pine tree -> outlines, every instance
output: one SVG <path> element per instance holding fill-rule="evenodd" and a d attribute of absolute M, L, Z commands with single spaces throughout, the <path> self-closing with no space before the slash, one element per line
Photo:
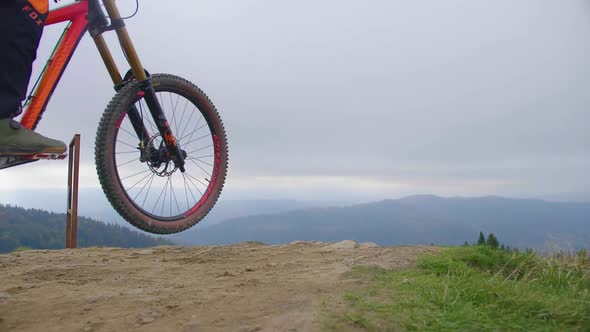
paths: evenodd
<path fill-rule="evenodd" d="M 493 233 L 490 233 L 487 238 L 486 243 L 487 245 L 494 249 L 498 249 L 499 245 L 499 241 L 498 240 Z"/>
<path fill-rule="evenodd" d="M 477 240 L 477 245 L 486 245 L 486 241 L 484 236 L 483 233 L 484 232 L 480 232 L 478 242 Z"/>
<path fill-rule="evenodd" d="M 506 251 L 506 249 L 504 245 L 505 244 L 501 244 L 500 249 L 502 251 Z"/>

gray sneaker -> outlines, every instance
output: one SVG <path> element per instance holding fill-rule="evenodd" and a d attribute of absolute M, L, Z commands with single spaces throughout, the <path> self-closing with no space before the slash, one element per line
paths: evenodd
<path fill-rule="evenodd" d="M 21 126 L 17 121 L 10 119 L 0 119 L 0 156 L 4 156 L 9 155 L 14 156 L 36 154 L 42 153 L 53 154 L 64 154 L 67 148 L 65 143 L 45 137 L 35 132 Z"/>

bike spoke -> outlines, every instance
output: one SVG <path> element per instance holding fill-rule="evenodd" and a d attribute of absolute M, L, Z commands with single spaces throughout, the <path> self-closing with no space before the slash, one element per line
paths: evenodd
<path fill-rule="evenodd" d="M 186 110 L 188 106 L 188 101 L 189 100 L 185 99 L 185 104 L 181 118 L 179 122 L 180 124 L 181 127 L 182 125 L 186 111 Z M 181 135 L 177 127 L 177 133 L 175 134 Z M 194 112 L 193 113 L 194 115 Z M 189 120 L 190 122 L 190 119 Z"/>
<path fill-rule="evenodd" d="M 155 174 L 151 174 L 151 175 L 150 179 L 146 182 L 138 193 L 133 199 L 135 201 L 141 194 L 148 184 L 152 181 L 155 176 Z"/>
<path fill-rule="evenodd" d="M 160 193 L 160 196 L 159 194 L 158 199 L 155 204 L 153 210 L 152 208 L 152 213 L 153 213 L 156 207 L 157 207 L 161 197 L 162 197 L 162 195 L 166 187 L 167 186 L 165 186 Z"/>
<path fill-rule="evenodd" d="M 179 213 L 182 212 L 178 203 L 178 200 L 176 196 L 175 192 L 173 188 L 172 182 L 171 181 L 170 186 L 172 194 L 171 198 L 174 197 L 174 201 L 178 210 Z M 170 212 L 172 216 L 172 206 Z"/>
<path fill-rule="evenodd" d="M 210 134 L 206 134 L 187 143 L 184 144 L 187 145 L 194 142 L 198 141 L 204 138 L 210 137 Z"/>
<path fill-rule="evenodd" d="M 197 113 L 202 116 L 202 115 L 193 105 L 192 109 L 191 114 L 184 127 L 181 131 L 180 136 L 181 137 L 185 136 L 184 135 L 184 134 L 189 126 L 194 115 Z M 200 119 L 197 121 L 200 122 Z M 195 111 L 196 109 L 196 113 Z"/>
<path fill-rule="evenodd" d="M 213 155 L 206 155 L 208 156 L 203 156 L 191 157 L 189 158 L 198 159 L 211 158 L 215 156 Z"/>
<path fill-rule="evenodd" d="M 129 151 L 117 152 L 114 154 L 128 154 L 135 153 L 139 153 L 139 149 L 135 151 Z"/>
<path fill-rule="evenodd" d="M 166 204 L 166 199 L 168 191 L 168 184 L 170 180 L 169 176 L 168 179 L 164 187 L 165 188 L 163 201 L 162 202 L 162 208 L 160 214 L 161 215 L 163 215 L 165 206 Z"/>
<path fill-rule="evenodd" d="M 195 160 L 209 166 L 214 167 L 213 165 L 207 162 L 201 160 L 197 158 L 194 158 L 190 157 L 186 159 L 193 161 L 194 160 Z"/>
<path fill-rule="evenodd" d="M 146 193 L 146 195 L 142 204 L 142 208 L 143 208 L 148 198 L 150 190 L 154 180 L 155 175 L 154 173 L 151 181 L 148 187 L 148 189 Z"/>
<path fill-rule="evenodd" d="M 137 146 L 133 146 L 127 143 L 123 142 L 119 140 L 117 140 L 117 142 L 127 146 L 133 148 L 137 149 Z"/>
<path fill-rule="evenodd" d="M 144 173 L 152 171 L 148 169 L 143 171 L 142 171 L 132 175 L 122 178 L 121 179 L 122 182 L 123 180 L 131 178 Z"/>
<path fill-rule="evenodd" d="M 190 151 L 192 152 L 187 152 L 187 155 L 189 155 L 196 152 L 201 151 L 205 149 L 209 148 L 213 146 L 213 144 L 211 144 L 202 148 L 200 148 L 196 150 Z"/>
<path fill-rule="evenodd" d="M 134 159 L 131 160 L 122 164 L 118 164 L 117 167 L 121 167 L 129 164 L 135 161 L 136 161 L 138 160 L 134 158 Z"/>
<path fill-rule="evenodd" d="M 135 139 L 137 139 L 137 135 L 135 133 L 131 133 L 131 132 L 122 127 L 119 129 L 126 133 L 131 137 Z"/>
<path fill-rule="evenodd" d="M 186 174 L 188 177 L 193 179 L 198 182 L 205 187 L 208 187 L 208 182 L 207 184 L 198 179 L 187 173 Z"/>
<path fill-rule="evenodd" d="M 200 165 L 198 164 L 193 160 L 189 158 L 187 158 L 187 159 L 198 167 L 204 172 L 208 175 L 211 176 L 211 173 L 210 173 L 206 170 Z"/>
<path fill-rule="evenodd" d="M 190 134 L 189 140 L 190 142 L 185 144 L 188 144 L 194 141 L 190 141 L 190 140 L 194 134 L 203 128 L 207 126 L 207 123 L 206 123 L 201 126 L 197 128 L 193 131 Z M 183 139 L 187 136 L 188 136 L 188 134 L 184 136 Z M 207 136 L 209 136 L 208 134 Z"/>
<path fill-rule="evenodd" d="M 185 190 L 186 201 L 187 205 L 187 209 L 190 209 L 191 207 L 189 203 L 188 193 L 189 190 L 190 192 L 192 197 L 195 202 L 196 200 L 193 193 L 192 194 L 192 190 L 189 189 L 191 188 L 187 186 L 187 183 L 186 178 L 184 174 L 182 174 L 183 178 L 183 183 Z M 188 188 L 188 191 L 187 190 Z"/>
<path fill-rule="evenodd" d="M 194 188 L 198 191 L 201 196 L 203 195 L 203 192 L 199 189 L 197 185 L 196 186 L 192 180 L 191 181 L 191 177 L 190 175 L 189 177 L 187 173 L 184 174 L 187 175 L 186 179 L 187 178 L 189 182 L 189 183 L 193 185 Z"/>
<path fill-rule="evenodd" d="M 170 102 L 172 107 L 172 119 L 170 123 L 174 125 L 175 125 L 176 133 L 178 133 L 178 125 L 176 121 L 176 114 L 177 114 L 176 110 L 180 96 L 178 94 L 177 97 L 176 102 L 177 103 L 173 104 L 172 99 L 172 95 L 169 91 Z"/>
<path fill-rule="evenodd" d="M 184 134 L 190 123 L 191 122 L 187 122 L 187 124 L 182 132 L 181 139 L 182 140 L 188 136 L 189 136 L 189 134 L 185 135 Z M 202 113 L 194 128 L 197 128 L 203 119 Z M 193 130 L 190 134 L 189 141 L 195 131 Z"/>
<path fill-rule="evenodd" d="M 140 183 L 145 179 L 149 177 L 152 174 L 149 174 L 147 175 L 137 182 L 132 186 L 130 188 L 126 189 L 126 190 L 128 194 L 131 190 L 132 189 Z"/>

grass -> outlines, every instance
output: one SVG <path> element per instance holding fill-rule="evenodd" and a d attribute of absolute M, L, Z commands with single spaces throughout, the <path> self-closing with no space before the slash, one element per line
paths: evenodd
<path fill-rule="evenodd" d="M 326 330 L 347 330 L 356 329 L 372 331 L 525 331 L 590 331 L 590 260 L 587 253 L 576 255 L 561 254 L 550 257 L 542 257 L 533 253 L 511 253 L 482 246 L 444 248 L 442 254 L 419 257 L 418 270 L 398 272 L 372 267 L 356 267 L 347 276 L 364 282 L 363 289 L 346 293 L 345 298 L 346 307 L 342 312 L 332 314 L 326 325 Z"/>
<path fill-rule="evenodd" d="M 16 248 L 12 251 L 16 253 L 17 252 L 22 252 L 34 250 L 30 247 L 26 246 L 21 246 Z"/>

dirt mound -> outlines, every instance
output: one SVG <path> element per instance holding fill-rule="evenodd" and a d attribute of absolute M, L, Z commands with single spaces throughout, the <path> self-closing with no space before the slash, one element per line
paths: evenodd
<path fill-rule="evenodd" d="M 343 290 L 355 286 L 340 276 L 354 265 L 377 265 L 392 269 L 411 268 L 418 254 L 437 251 L 435 247 L 421 246 L 384 248 L 371 244 L 358 244 L 352 241 L 336 243 L 297 242 L 286 245 L 266 245 L 258 243 L 246 243 L 230 246 L 186 247 L 160 247 L 138 250 L 111 248 L 94 248 L 53 251 L 37 251 L 0 255 L 0 331 L 200 331 L 204 330 L 245 331 L 298 331 L 317 330 L 323 318 L 321 304 L 327 301 L 341 302 Z"/>

